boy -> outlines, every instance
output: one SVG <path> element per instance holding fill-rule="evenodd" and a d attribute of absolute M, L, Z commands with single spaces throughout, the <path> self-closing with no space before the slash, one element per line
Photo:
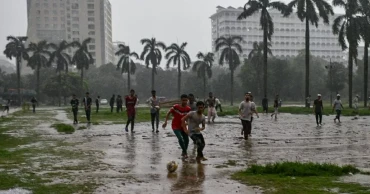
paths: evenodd
<path fill-rule="evenodd" d="M 88 124 L 92 123 L 90 122 L 91 110 L 92 100 L 90 96 L 89 98 L 89 92 L 86 92 L 86 96 L 83 98 L 83 102 L 85 110 L 87 120 Z"/>
<path fill-rule="evenodd" d="M 205 105 L 203 101 L 198 101 L 196 104 L 197 109 L 196 111 L 192 111 L 186 115 L 186 116 L 181 119 L 182 126 L 185 132 L 189 134 L 190 138 L 194 141 L 197 146 L 197 155 L 196 160 L 199 162 L 208 160 L 204 157 L 203 152 L 203 150 L 205 146 L 205 143 L 204 138 L 201 132 L 205 129 L 205 117 L 203 114 Z M 199 125 L 201 124 L 203 125 L 200 129 Z M 186 126 L 186 122 L 187 120 L 187 124 Z"/>
<path fill-rule="evenodd" d="M 251 129 L 252 129 L 251 125 L 252 121 L 252 117 L 253 113 L 256 113 L 258 117 L 258 113 L 256 112 L 254 103 L 250 101 L 250 96 L 247 92 L 245 95 L 245 101 L 242 101 L 239 106 L 239 113 L 242 124 L 243 130 L 244 138 L 246 141 L 251 134 Z"/>
<path fill-rule="evenodd" d="M 72 110 L 74 118 L 73 124 L 78 124 L 77 116 L 78 112 L 79 100 L 77 99 L 75 94 L 73 94 L 70 103 L 72 107 Z"/>
<path fill-rule="evenodd" d="M 321 126 L 322 126 L 322 115 L 323 107 L 323 103 L 321 99 L 321 94 L 318 94 L 316 100 L 314 100 L 313 109 L 315 115 L 316 121 L 318 127 Z"/>
<path fill-rule="evenodd" d="M 128 126 L 130 123 L 131 121 L 131 132 L 134 133 L 134 123 L 136 112 L 136 107 L 137 99 L 135 93 L 135 92 L 132 88 L 130 91 L 130 95 L 125 97 L 125 105 L 127 113 L 127 123 L 125 129 L 126 132 L 128 132 Z"/>
<path fill-rule="evenodd" d="M 215 118 L 217 114 L 217 112 L 215 108 L 216 102 L 216 100 L 214 96 L 213 98 L 213 93 L 211 92 L 209 92 L 209 97 L 206 102 L 208 106 L 208 111 L 207 116 L 208 120 L 208 124 L 210 124 L 211 119 L 214 124 L 214 122 Z"/>
<path fill-rule="evenodd" d="M 187 150 L 189 142 L 189 138 L 188 135 L 182 125 L 182 118 L 184 117 L 190 112 L 191 108 L 187 105 L 188 101 L 188 97 L 186 94 L 182 94 L 184 95 L 181 95 L 181 105 L 176 104 L 169 110 L 166 116 L 164 124 L 162 126 L 164 129 L 167 125 L 167 121 L 169 117 L 170 113 L 171 114 L 173 115 L 172 124 L 172 128 L 175 134 L 178 139 L 179 144 L 182 150 L 182 155 L 181 155 L 184 159 L 188 158 L 187 154 Z"/>
<path fill-rule="evenodd" d="M 337 114 L 334 120 L 335 123 L 338 118 L 339 123 L 341 123 L 340 119 L 341 111 L 343 108 L 340 98 L 340 94 L 337 94 L 337 98 L 334 102 L 333 107 L 333 111 L 334 113 L 334 108 Z"/>
<path fill-rule="evenodd" d="M 274 101 L 274 112 L 275 113 L 271 114 L 271 119 L 275 114 L 275 120 L 277 120 L 277 116 L 278 112 L 279 102 L 278 101 L 279 97 L 277 94 Z"/>
<path fill-rule="evenodd" d="M 154 90 L 152 90 L 151 93 L 152 93 L 152 97 L 150 97 L 147 101 L 149 104 L 151 108 L 150 111 L 151 116 L 152 132 L 154 132 L 155 131 L 155 127 L 156 125 L 156 133 L 160 132 L 159 131 L 158 129 L 159 123 L 159 116 L 160 104 L 159 100 L 156 95 L 156 91 Z M 154 127 L 154 123 L 156 123 L 156 124 Z"/>

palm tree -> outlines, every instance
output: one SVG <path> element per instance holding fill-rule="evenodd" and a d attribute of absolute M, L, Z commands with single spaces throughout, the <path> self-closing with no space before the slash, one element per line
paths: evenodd
<path fill-rule="evenodd" d="M 25 47 L 25 41 L 27 41 L 27 37 L 20 37 L 8 36 L 6 40 L 10 41 L 6 46 L 6 47 L 3 53 L 4 53 L 7 58 L 11 59 L 14 57 L 16 60 L 17 81 L 17 85 L 18 99 L 20 104 L 22 100 L 20 91 L 21 85 L 20 67 L 22 60 L 28 60 L 29 56 Z"/>
<path fill-rule="evenodd" d="M 153 38 L 151 39 L 142 39 L 141 42 L 144 46 L 145 45 L 141 54 L 140 57 L 141 60 L 145 60 L 145 63 L 147 67 L 147 69 L 151 63 L 152 65 L 152 90 L 154 90 L 155 83 L 155 79 L 154 77 L 157 72 L 156 71 L 157 66 L 160 65 L 161 59 L 162 61 L 162 54 L 160 48 L 164 50 L 166 49 L 166 47 L 164 43 L 156 40 L 157 39 Z"/>
<path fill-rule="evenodd" d="M 361 31 L 362 36 L 364 40 L 364 59 L 363 57 L 364 65 L 364 107 L 367 107 L 368 89 L 368 63 L 368 52 L 370 41 L 370 33 L 369 35 L 370 27 L 370 1 L 368 0 L 360 0 L 361 5 L 361 9 L 363 16 L 361 20 L 362 20 Z"/>
<path fill-rule="evenodd" d="M 27 47 L 27 51 L 31 52 L 32 56 L 29 58 L 28 63 L 27 65 L 36 71 L 36 91 L 37 99 L 39 99 L 40 79 L 40 70 L 41 68 L 45 68 L 50 66 L 49 59 L 51 55 L 51 52 L 46 49 L 48 49 L 48 45 L 47 41 L 44 40 L 37 43 L 30 43 L 28 49 Z"/>
<path fill-rule="evenodd" d="M 190 57 L 186 51 L 185 50 L 187 43 L 185 42 L 180 46 L 174 43 L 170 46 L 165 49 L 165 50 L 167 53 L 165 57 L 168 59 L 166 67 L 169 68 L 171 63 L 173 63 L 175 67 L 177 64 L 178 74 L 178 96 L 180 96 L 181 90 L 181 62 L 183 70 L 189 69 L 191 61 Z"/>
<path fill-rule="evenodd" d="M 130 52 L 130 47 L 122 44 L 120 44 L 118 45 L 119 49 L 115 54 L 117 56 L 121 56 L 120 59 L 117 64 L 117 69 L 120 69 L 121 67 L 121 73 L 127 73 L 128 85 L 127 89 L 129 90 L 131 89 L 130 74 L 135 74 L 136 69 L 136 65 L 132 59 L 130 58 L 133 57 L 137 59 L 139 58 L 138 54 L 135 52 Z"/>
<path fill-rule="evenodd" d="M 214 60 L 214 54 L 210 52 L 209 52 L 205 55 L 201 52 L 200 51 L 197 55 L 197 57 L 199 60 L 195 62 L 192 68 L 193 72 L 197 72 L 197 76 L 200 78 L 203 78 L 203 96 L 206 96 L 206 87 L 207 77 L 209 80 L 212 76 L 212 67 Z"/>
<path fill-rule="evenodd" d="M 268 47 L 268 41 L 271 41 L 271 38 L 274 32 L 274 28 L 272 19 L 269 12 L 270 8 L 273 8 L 279 10 L 282 14 L 287 15 L 288 10 L 287 6 L 283 3 L 279 2 L 270 2 L 270 0 L 250 0 L 245 4 L 244 9 L 244 11 L 238 16 L 238 20 L 244 19 L 251 16 L 256 13 L 261 13 L 260 20 L 260 24 L 262 28 L 263 32 L 263 42 L 264 48 L 263 52 L 264 58 L 263 56 L 264 78 L 264 95 L 267 96 L 267 69 Z"/>
<path fill-rule="evenodd" d="M 358 54 L 357 49 L 361 38 L 360 34 L 361 30 L 360 28 L 361 24 L 361 20 L 356 16 L 360 13 L 359 5 L 357 1 L 347 0 L 333 0 L 333 5 L 336 6 L 343 7 L 345 10 L 345 14 L 339 16 L 334 20 L 333 27 L 333 33 L 338 36 L 338 41 L 342 48 L 342 50 L 346 50 L 348 48 L 348 82 L 349 88 L 348 86 L 349 92 L 349 107 L 352 108 L 352 87 L 353 65 L 353 61 L 357 62 L 357 56 Z M 347 48 L 347 41 L 349 46 Z"/>
<path fill-rule="evenodd" d="M 298 17 L 303 23 L 304 20 L 306 25 L 305 38 L 305 74 L 305 97 L 309 96 L 309 80 L 310 66 L 309 62 L 310 56 L 309 52 L 310 52 L 310 23 L 318 28 L 319 17 L 323 17 L 324 24 L 329 24 L 329 14 L 332 15 L 334 14 L 332 7 L 326 0 L 292 0 L 288 5 L 288 13 L 290 13 L 294 7 L 298 7 L 296 12 Z M 307 102 L 305 106 L 310 106 Z"/>
<path fill-rule="evenodd" d="M 221 64 L 222 66 L 225 60 L 229 63 L 229 67 L 231 74 L 231 87 L 230 89 L 231 105 L 233 105 L 234 77 L 234 72 L 236 68 L 240 65 L 240 60 L 238 54 L 238 53 L 242 53 L 242 48 L 240 44 L 238 44 L 242 41 L 242 37 L 238 36 L 232 36 L 228 37 L 219 37 L 216 41 L 216 52 L 217 52 L 222 49 L 219 61 L 220 66 Z"/>
<path fill-rule="evenodd" d="M 71 45 L 78 48 L 72 58 L 72 63 L 75 64 L 76 64 L 76 68 L 81 71 L 81 87 L 84 88 L 83 85 L 84 68 L 85 69 L 87 70 L 89 67 L 89 65 L 94 63 L 94 60 L 91 54 L 88 50 L 88 45 L 91 41 L 92 40 L 91 38 L 87 38 L 81 43 L 77 41 L 72 42 Z"/>
<path fill-rule="evenodd" d="M 259 74 L 260 67 L 263 63 L 263 52 L 264 46 L 263 42 L 253 42 L 253 48 L 248 55 L 248 58 L 250 62 L 254 65 L 256 70 L 258 71 L 256 74 L 256 76 L 257 82 L 256 82 L 258 90 L 257 91 L 257 95 L 260 94 L 260 72 Z M 269 42 L 268 46 L 268 50 L 267 51 L 269 55 L 272 55 L 271 48 L 270 50 L 271 45 Z"/>

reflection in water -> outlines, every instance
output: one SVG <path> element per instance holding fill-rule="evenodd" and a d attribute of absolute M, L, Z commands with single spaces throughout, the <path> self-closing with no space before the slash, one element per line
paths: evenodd
<path fill-rule="evenodd" d="M 205 165 L 200 163 L 196 164 L 183 163 L 182 167 L 180 168 L 178 172 L 173 173 L 169 173 L 167 177 L 173 182 L 171 189 L 172 192 L 177 191 L 187 192 L 192 193 L 203 193 L 204 189 L 204 185 L 203 185 L 205 178 Z"/>
<path fill-rule="evenodd" d="M 162 155 L 160 151 L 161 146 L 160 139 L 158 134 L 153 133 L 152 142 L 151 140 L 152 155 L 150 159 L 152 165 L 153 164 L 159 164 L 162 158 Z"/>
<path fill-rule="evenodd" d="M 126 146 L 127 160 L 132 163 L 136 162 L 135 161 L 136 153 L 136 147 L 135 136 L 133 135 L 126 134 L 126 139 L 128 143 Z"/>

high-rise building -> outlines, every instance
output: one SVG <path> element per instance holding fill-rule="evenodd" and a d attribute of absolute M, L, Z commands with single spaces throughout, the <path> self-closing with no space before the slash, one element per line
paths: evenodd
<path fill-rule="evenodd" d="M 237 18 L 244 8 L 237 8 L 230 7 L 226 8 L 219 6 L 217 8 L 217 12 L 210 17 L 212 21 L 212 45 L 213 51 L 219 58 L 219 54 L 215 52 L 215 40 L 220 37 L 223 36 L 237 35 L 243 38 L 242 46 L 243 50 L 241 57 L 246 59 L 253 47 L 253 42 L 263 42 L 263 32 L 260 25 L 260 14 L 257 13 L 243 20 L 237 20 Z M 305 49 L 305 22 L 300 21 L 295 13 L 288 17 L 283 17 L 281 13 L 275 10 L 271 10 L 269 11 L 274 23 L 274 34 L 273 34 L 270 48 L 274 56 L 282 58 L 292 57 L 298 55 L 299 51 Z M 324 25 L 321 18 L 317 28 L 313 25 L 310 25 L 310 51 L 312 55 L 322 58 L 328 61 L 344 61 L 344 54 L 338 43 L 338 36 L 333 35 L 331 26 L 336 16 L 330 16 L 330 25 Z"/>
<path fill-rule="evenodd" d="M 112 41 L 112 32 L 111 5 L 109 0 L 27 0 L 28 22 L 28 31 L 27 29 L 28 42 L 37 42 L 43 40 L 50 42 L 57 43 L 65 39 L 67 42 L 78 41 L 82 41 L 87 38 L 92 38 L 92 42 L 88 46 L 89 51 L 92 55 L 95 61 L 95 65 L 98 66 L 114 61 L 114 57 Z M 29 72 L 29 68 L 22 68 L 22 74 Z M 72 55 L 74 51 L 73 49 L 68 49 L 67 53 Z"/>

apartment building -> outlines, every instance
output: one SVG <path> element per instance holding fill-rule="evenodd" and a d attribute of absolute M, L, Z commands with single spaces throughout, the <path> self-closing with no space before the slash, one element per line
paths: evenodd
<path fill-rule="evenodd" d="M 28 35 L 29 41 L 27 42 L 37 42 L 41 40 L 46 40 L 49 42 L 58 43 L 64 39 L 68 42 L 77 41 L 82 41 L 88 37 L 92 38 L 92 42 L 88 46 L 89 51 L 92 55 L 95 61 L 95 65 L 98 66 L 114 61 L 114 57 L 112 41 L 112 32 L 111 5 L 109 0 L 27 0 L 28 22 L 27 37 Z M 22 68 L 22 75 L 30 72 L 28 68 Z M 68 49 L 67 53 L 72 55 L 74 51 L 73 49 Z"/>
<path fill-rule="evenodd" d="M 218 58 L 219 54 L 215 52 L 215 40 L 222 36 L 237 35 L 243 37 L 242 45 L 243 51 L 241 57 L 246 58 L 252 49 L 254 41 L 263 42 L 263 32 L 260 25 L 260 14 L 257 13 L 243 20 L 237 20 L 237 18 L 244 8 L 225 7 L 217 6 L 217 12 L 210 17 L 212 22 L 212 48 Z M 305 49 L 305 23 L 300 21 L 295 13 L 288 17 L 283 17 L 280 12 L 273 10 L 269 11 L 274 23 L 274 32 L 271 43 L 271 49 L 274 56 L 282 58 L 286 58 L 296 56 L 300 50 Z M 332 33 L 332 29 L 331 25 L 326 25 L 320 20 L 318 27 L 311 25 L 310 30 L 310 50 L 312 55 L 328 60 L 342 62 L 344 59 L 344 55 L 338 43 L 338 37 Z M 332 16 L 330 19 L 330 24 L 334 20 L 336 16 Z"/>

